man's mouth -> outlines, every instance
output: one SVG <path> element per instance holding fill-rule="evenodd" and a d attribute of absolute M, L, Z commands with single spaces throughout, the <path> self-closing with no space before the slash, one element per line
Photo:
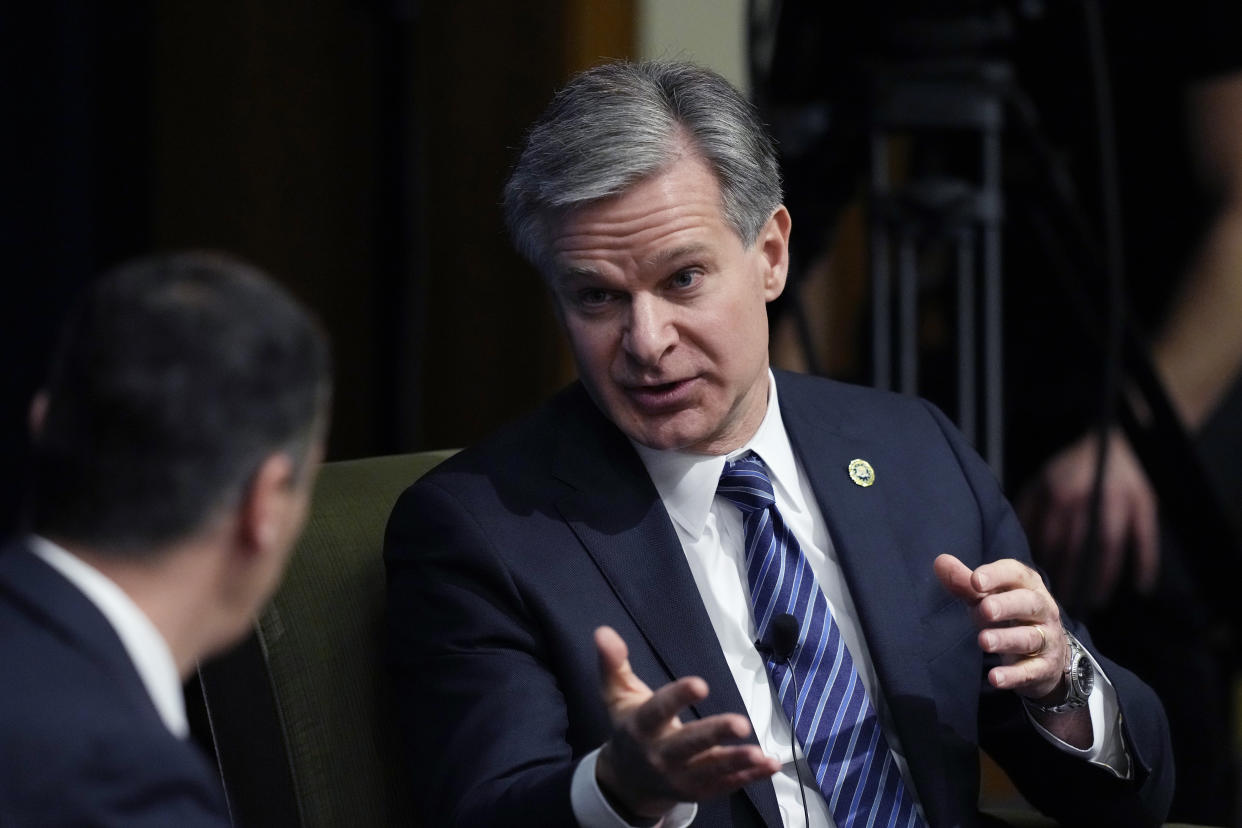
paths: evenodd
<path fill-rule="evenodd" d="M 682 407 L 686 403 L 691 392 L 695 379 L 691 378 L 662 383 L 633 384 L 624 386 L 627 395 L 643 413 L 659 413 Z"/>

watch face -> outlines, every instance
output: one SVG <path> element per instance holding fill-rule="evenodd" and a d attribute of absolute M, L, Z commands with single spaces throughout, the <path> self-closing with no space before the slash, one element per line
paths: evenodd
<path fill-rule="evenodd" d="M 1072 683 L 1084 698 L 1090 695 L 1093 688 L 1095 678 L 1093 664 L 1083 651 L 1079 650 L 1075 655 L 1070 678 Z"/>

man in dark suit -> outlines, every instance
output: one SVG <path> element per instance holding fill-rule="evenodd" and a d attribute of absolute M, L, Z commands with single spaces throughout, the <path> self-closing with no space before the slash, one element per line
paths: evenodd
<path fill-rule="evenodd" d="M 1161 821 L 1172 790 L 1164 712 L 1147 686 L 1094 651 L 1085 629 L 1066 620 L 1032 567 L 1020 529 L 989 471 L 940 413 L 918 401 L 768 369 L 766 304 L 784 289 L 790 228 L 770 142 L 742 96 L 712 73 L 684 64 L 611 64 L 582 74 L 560 93 L 532 130 L 506 191 L 506 215 L 516 243 L 544 275 L 576 359 L 581 379 L 530 418 L 445 463 L 406 492 L 393 511 L 386 542 L 392 663 L 417 780 L 429 825 L 735 825 L 974 824 L 978 819 L 978 748 L 992 752 L 1035 805 L 1064 821 L 1139 824 Z"/>
<path fill-rule="evenodd" d="M 229 821 L 218 779 L 189 736 L 181 684 L 202 660 L 241 638 L 277 583 L 304 519 L 324 434 L 330 383 L 327 344 L 317 325 L 293 299 L 253 268 L 215 254 L 183 254 L 130 263 L 96 282 L 76 311 L 61 343 L 51 380 L 32 408 L 34 463 L 26 514 L 30 535 L 0 551 L 0 823 L 6 826 L 228 826 Z"/>

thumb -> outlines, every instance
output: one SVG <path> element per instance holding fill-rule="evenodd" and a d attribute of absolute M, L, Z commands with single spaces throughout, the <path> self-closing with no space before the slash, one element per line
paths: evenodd
<path fill-rule="evenodd" d="M 633 671 L 628 660 L 628 649 L 623 639 L 611 627 L 601 626 L 595 630 L 594 638 L 599 658 L 601 681 L 601 693 L 603 700 L 610 710 L 630 707 L 644 701 L 652 695 L 648 687 Z"/>
<path fill-rule="evenodd" d="M 954 556 L 949 554 L 941 554 L 933 561 L 933 569 L 938 579 L 948 592 L 964 601 L 975 602 L 983 596 L 975 590 L 971 582 L 973 571 Z"/>

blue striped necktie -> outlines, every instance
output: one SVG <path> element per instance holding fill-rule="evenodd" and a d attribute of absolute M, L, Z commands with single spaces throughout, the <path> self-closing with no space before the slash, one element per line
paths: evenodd
<path fill-rule="evenodd" d="M 799 621 L 799 642 L 789 659 L 796 682 L 791 680 L 789 664 L 767 657 L 767 668 L 808 763 L 837 828 L 860 826 L 919 826 L 924 825 L 905 785 L 874 710 L 823 594 L 798 543 L 776 510 L 772 485 L 761 459 L 753 451 L 725 465 L 717 493 L 738 507 L 742 513 L 745 537 L 745 561 L 758 640 L 772 641 L 772 620 L 787 612 Z"/>

